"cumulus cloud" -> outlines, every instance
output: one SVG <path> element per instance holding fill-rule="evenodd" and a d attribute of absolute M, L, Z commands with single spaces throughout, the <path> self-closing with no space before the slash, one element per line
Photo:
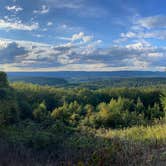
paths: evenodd
<path fill-rule="evenodd" d="M 83 32 L 78 32 L 80 33 L 73 34 L 71 38 L 63 37 L 59 37 L 60 39 L 69 41 L 74 42 L 80 41 L 84 43 L 87 43 L 93 40 L 93 36 L 83 34 L 85 33 Z"/>
<path fill-rule="evenodd" d="M 93 38 L 93 36 L 88 36 L 86 35 L 82 32 L 78 33 L 80 34 L 74 34 L 72 37 L 72 41 L 81 40 L 83 40 L 85 43 L 91 41 Z"/>
<path fill-rule="evenodd" d="M 23 57 L 21 56 L 23 56 L 27 53 L 29 52 L 23 47 L 20 47 L 17 43 L 13 42 L 11 43 L 6 44 L 8 43 L 5 44 L 5 45 L 1 43 L 0 52 L 0 60 L 1 58 L 0 62 L 1 64 L 8 63 L 14 63 L 15 61 L 20 62 Z"/>
<path fill-rule="evenodd" d="M 10 21 L 2 19 L 0 19 L 0 29 L 15 30 L 19 30 L 30 31 L 38 29 L 39 27 L 38 23 L 26 24 L 22 23 L 22 21 L 20 20 Z"/>
<path fill-rule="evenodd" d="M 53 45 L 32 42 L 22 41 L 17 41 L 5 40 L 3 39 L 1 43 L 0 50 L 0 58 L 4 60 L 0 61 L 4 65 L 10 64 L 9 69 L 33 70 L 41 70 L 39 71 L 50 70 L 97 70 L 133 70 L 137 69 L 141 70 L 158 69 L 164 68 L 166 64 L 166 48 L 162 47 L 155 47 L 145 41 L 140 41 L 124 46 L 115 46 L 104 48 L 99 48 L 98 45 L 102 42 L 99 40 L 93 41 L 87 44 L 69 43 Z M 76 36 L 73 38 L 78 39 Z"/>
<path fill-rule="evenodd" d="M 4 7 L 7 9 L 5 10 L 17 12 L 23 11 L 23 8 L 18 6 L 14 6 L 16 5 L 12 6 L 8 6 Z"/>
<path fill-rule="evenodd" d="M 50 9 L 45 5 L 43 5 L 42 4 L 41 9 L 37 10 L 34 10 L 33 13 L 38 14 L 44 14 L 48 13 Z"/>

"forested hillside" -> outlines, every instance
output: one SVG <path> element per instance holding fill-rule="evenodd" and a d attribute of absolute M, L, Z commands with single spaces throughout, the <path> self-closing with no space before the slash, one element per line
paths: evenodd
<path fill-rule="evenodd" d="M 125 87 L 113 88 L 109 87 L 93 89 L 80 87 L 72 88 L 59 88 L 23 83 L 16 83 L 9 84 L 5 73 L 1 72 L 0 75 L 0 164 L 5 165 L 27 165 L 111 165 L 122 165 L 126 162 L 126 165 L 142 165 L 149 164 L 154 165 L 157 163 L 164 164 L 166 160 L 166 132 L 165 116 L 166 110 L 166 86 L 141 87 L 129 88 Z"/>
<path fill-rule="evenodd" d="M 159 85 L 161 86 L 165 84 L 166 84 L 166 73 L 164 72 L 158 72 L 132 71 L 128 71 L 106 72 L 81 72 L 77 71 L 73 72 L 71 71 L 65 72 L 16 72 L 11 72 L 7 73 L 9 78 L 10 83 L 11 82 L 23 82 L 36 84 L 41 85 L 46 85 L 60 87 L 68 87 L 73 88 L 77 87 L 93 89 L 97 89 L 107 87 L 138 87 Z"/>

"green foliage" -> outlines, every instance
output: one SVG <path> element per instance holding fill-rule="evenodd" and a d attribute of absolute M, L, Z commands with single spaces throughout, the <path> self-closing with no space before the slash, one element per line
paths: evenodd
<path fill-rule="evenodd" d="M 56 123 L 56 121 L 60 121 L 66 125 L 73 127 L 76 127 L 82 125 L 97 127 L 118 128 L 131 127 L 129 126 L 151 123 L 164 117 L 164 107 L 161 107 L 161 102 L 163 104 L 164 99 L 160 100 L 161 91 L 156 88 L 130 88 L 132 89 L 124 88 L 108 88 L 96 90 L 91 90 L 83 88 L 77 88 L 69 89 L 57 88 L 46 86 L 42 86 L 30 84 L 19 83 L 12 84 L 14 91 L 16 95 L 16 105 L 18 106 L 17 110 L 18 114 L 16 119 L 24 120 L 29 119 L 33 120 L 33 119 L 37 122 L 49 124 Z M 5 98 L 10 101 L 10 95 L 11 91 L 10 88 L 5 89 L 1 87 L 0 92 L 0 99 Z"/>
<path fill-rule="evenodd" d="M 161 103 L 163 110 L 163 111 L 166 116 L 166 94 L 163 94 L 161 97 Z"/>
<path fill-rule="evenodd" d="M 7 77 L 6 73 L 2 72 L 0 72 L 0 88 L 4 87 L 8 87 L 8 84 Z"/>
<path fill-rule="evenodd" d="M 137 102 L 135 108 L 137 113 L 144 113 L 145 109 L 145 108 L 140 98 L 141 97 L 138 97 Z"/>
<path fill-rule="evenodd" d="M 94 106 L 90 104 L 86 104 L 84 108 L 86 116 L 90 116 L 94 111 L 95 113 L 95 109 Z"/>
<path fill-rule="evenodd" d="M 80 166 L 85 161 L 91 165 L 95 163 L 101 165 L 104 160 L 110 161 L 106 165 L 112 164 L 117 164 L 121 156 L 134 156 L 137 152 L 135 152 L 135 148 L 128 150 L 128 146 L 126 141 L 139 141 L 145 143 L 149 142 L 154 144 L 156 140 L 160 143 L 166 143 L 165 125 L 160 125 L 160 123 L 164 123 L 166 108 L 166 98 L 164 94 L 165 89 L 151 88 L 146 87 L 138 88 L 107 88 L 95 90 L 82 88 L 60 88 L 21 83 L 15 83 L 10 86 L 7 86 L 6 76 L 2 74 L 4 82 L 2 87 L 0 87 L 0 131 L 1 139 L 6 140 L 11 144 L 18 145 L 35 150 L 35 152 L 46 151 L 53 156 L 52 152 L 56 152 L 55 153 L 53 158 L 61 157 L 60 160 L 65 157 L 77 156 L 76 166 L 79 162 Z M 82 155 L 84 156 L 82 161 L 78 161 Z M 158 124 L 152 127 L 147 127 L 153 124 Z M 126 158 L 125 162 L 127 162 L 129 158 Z M 127 155 L 122 153 L 126 151 Z M 118 156 L 119 151 L 122 154 Z M 103 158 L 100 160 L 101 155 Z"/>
<path fill-rule="evenodd" d="M 88 122 L 94 126 L 99 127 L 101 126 L 101 125 L 105 127 L 120 128 L 126 127 L 138 124 L 141 124 L 144 118 L 143 115 L 140 114 L 140 116 L 134 109 L 134 104 L 132 100 L 127 99 L 119 97 L 116 101 L 116 99 L 111 99 L 110 103 L 100 103 L 97 108 L 99 110 L 89 118 L 89 121 L 93 121 L 94 124 L 92 124 L 92 122 Z M 86 120 L 87 122 L 87 119 Z"/>
<path fill-rule="evenodd" d="M 1 100 L 0 103 L 0 125 L 7 125 L 12 124 L 16 122 L 18 122 L 19 118 L 19 113 L 17 103 L 15 101 L 11 100 L 5 101 L 7 100 Z"/>
<path fill-rule="evenodd" d="M 82 106 L 78 104 L 79 103 L 75 101 L 73 102 L 69 103 L 71 104 L 64 103 L 64 105 L 60 107 L 53 110 L 51 114 L 51 117 L 55 120 L 62 119 L 60 120 L 67 124 L 72 126 L 76 126 L 79 122 L 81 114 L 82 115 L 83 115 L 83 111 Z"/>
<path fill-rule="evenodd" d="M 68 84 L 68 81 L 62 78 L 48 77 L 43 77 L 39 76 L 37 77 L 29 76 L 25 77 L 17 76 L 16 77 L 12 77 L 11 76 L 10 81 L 15 82 L 13 81 L 18 81 L 30 83 L 42 85 L 56 86 L 54 85 L 59 86 L 63 86 Z"/>
<path fill-rule="evenodd" d="M 149 120 L 159 119 L 163 117 L 164 117 L 164 115 L 162 111 L 160 111 L 160 109 L 159 104 L 155 103 L 153 107 L 150 106 L 146 109 L 145 114 L 146 118 Z"/>
<path fill-rule="evenodd" d="M 20 113 L 20 118 L 23 120 L 28 119 L 32 119 L 33 115 L 32 113 L 33 111 L 30 104 L 26 101 L 22 100 L 20 101 L 18 101 Z"/>
<path fill-rule="evenodd" d="M 54 120 L 58 120 L 59 119 L 63 121 L 65 121 L 69 116 L 68 108 L 68 104 L 66 103 L 64 103 L 63 106 L 56 108 L 52 111 L 51 116 Z"/>
<path fill-rule="evenodd" d="M 16 97 L 16 95 L 13 89 L 9 87 L 8 88 L 8 83 L 6 78 L 6 74 L 2 72 L 0 74 L 0 125 L 9 125 L 18 122 L 19 118 L 19 114 L 18 103 Z"/>
<path fill-rule="evenodd" d="M 34 108 L 33 115 L 36 121 L 37 120 L 39 122 L 41 122 L 45 120 L 45 118 L 46 120 L 48 116 L 48 112 L 46 107 L 45 102 L 43 102 L 39 104 L 35 110 Z"/>

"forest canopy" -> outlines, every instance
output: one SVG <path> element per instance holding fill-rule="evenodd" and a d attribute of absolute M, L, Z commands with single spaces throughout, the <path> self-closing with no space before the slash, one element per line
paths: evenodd
<path fill-rule="evenodd" d="M 141 132 L 140 128 L 144 127 L 141 131 L 145 131 L 147 126 L 152 126 L 152 131 L 154 125 L 158 125 L 165 124 L 166 103 L 165 86 L 157 87 L 158 86 L 149 87 L 139 87 L 131 88 L 123 87 L 115 88 L 109 87 L 93 89 L 82 87 L 68 88 L 70 87 L 62 87 L 44 86 L 20 82 L 8 83 L 7 75 L 1 71 L 0 76 L 0 132 L 1 134 L 0 141 L 5 141 L 8 146 L 8 144 L 17 145 L 20 149 L 14 149 L 24 154 L 21 149 L 22 146 L 33 151 L 30 155 L 37 152 L 42 153 L 38 156 L 35 156 L 35 162 L 40 155 L 41 161 L 45 163 L 42 159 L 43 152 L 48 152 L 47 157 L 49 157 L 49 153 L 50 151 L 54 152 L 54 160 L 59 153 L 60 153 L 64 160 L 66 154 L 67 155 L 73 162 L 79 163 L 78 159 L 81 155 L 77 151 L 79 148 L 81 153 L 91 156 L 89 160 L 87 155 L 88 162 L 93 158 L 94 163 L 93 153 L 98 155 L 100 149 L 104 150 L 103 147 L 108 147 L 105 149 L 114 148 L 116 152 L 122 153 L 115 147 L 116 142 L 113 144 L 104 138 L 109 136 L 112 140 L 113 136 L 108 134 L 115 130 L 116 130 L 120 137 L 122 130 L 130 131 L 130 127 L 132 132 L 131 137 L 136 140 L 147 141 L 147 136 L 140 138 L 138 133 Z M 118 159 L 109 161 L 112 157 L 106 159 L 106 162 L 110 161 L 112 163 L 120 162 Z M 157 139 L 164 140 L 161 132 L 161 137 L 158 136 Z M 84 153 L 89 149 L 92 149 L 93 152 Z M 73 153 L 74 159 L 70 158 L 70 153 Z M 120 141 L 121 147 L 123 147 L 123 142 Z M 108 154 L 115 157 L 112 153 L 109 152 Z M 154 129 L 159 133 L 160 129 Z M 148 139 L 153 138 L 149 134 Z M 101 138 L 97 138 L 99 134 Z M 134 132 L 138 134 L 135 136 Z M 86 159 L 82 158 L 81 161 Z M 6 148 L 10 151 L 7 146 Z"/>
<path fill-rule="evenodd" d="M 1 95 L 1 124 L 6 123 L 8 124 L 16 122 L 21 122 L 25 120 L 30 120 L 36 123 L 44 123 L 44 121 L 49 120 L 51 124 L 49 125 L 55 124 L 57 120 L 62 122 L 65 125 L 73 127 L 77 127 L 82 125 L 92 127 L 98 128 L 102 126 L 109 128 L 119 128 L 130 127 L 136 125 L 145 125 L 153 123 L 154 121 L 163 119 L 165 115 L 165 98 L 162 89 L 141 87 L 137 88 L 108 88 L 93 90 L 79 87 L 77 88 L 59 88 L 23 83 L 14 83 L 9 86 L 8 84 L 7 77 L 5 73 L 1 72 L 0 77 L 1 89 L 0 87 Z"/>

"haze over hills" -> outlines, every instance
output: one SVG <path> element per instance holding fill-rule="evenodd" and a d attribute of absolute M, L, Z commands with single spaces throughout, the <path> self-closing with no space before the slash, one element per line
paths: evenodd
<path fill-rule="evenodd" d="M 18 81 L 43 85 L 58 86 L 66 87 L 66 86 L 70 87 L 79 86 L 89 87 L 93 89 L 97 87 L 101 87 L 110 86 L 114 87 L 125 86 L 129 87 L 129 85 L 132 87 L 139 86 L 143 86 L 154 85 L 158 84 L 162 85 L 166 83 L 166 73 L 157 71 L 158 72 L 146 71 L 115 71 L 95 72 L 89 71 L 91 72 L 81 71 L 61 71 L 57 72 L 9 72 L 7 73 L 10 81 L 13 82 L 18 82 Z M 83 84 L 81 83 L 87 83 L 85 84 L 81 85 Z"/>
<path fill-rule="evenodd" d="M 31 76 L 40 77 L 52 77 L 65 78 L 82 77 L 101 77 L 101 78 L 106 77 L 166 77 L 166 72 L 155 71 L 106 71 L 102 72 L 98 71 L 88 71 L 90 72 L 82 71 L 60 71 L 56 72 L 9 72 L 7 73 L 9 77 L 9 78 L 16 77 L 27 77 Z"/>

